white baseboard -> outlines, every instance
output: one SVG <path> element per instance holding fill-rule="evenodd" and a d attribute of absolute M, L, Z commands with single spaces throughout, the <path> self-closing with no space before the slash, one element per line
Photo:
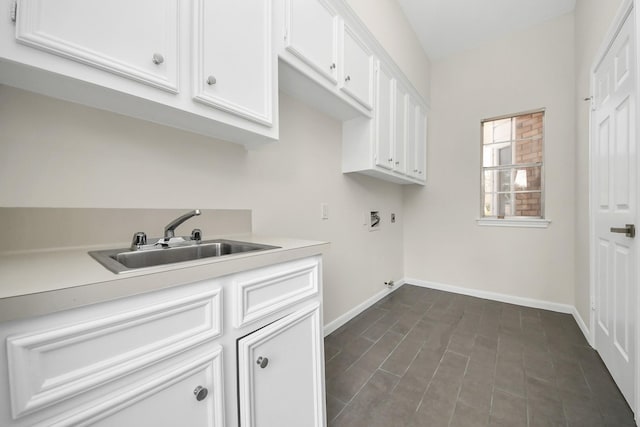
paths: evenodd
<path fill-rule="evenodd" d="M 547 310 L 572 315 L 587 341 L 593 347 L 594 344 L 588 327 L 575 307 L 571 305 L 558 303 L 511 295 L 456 286 L 410 278 L 406 278 L 397 282 L 393 288 L 383 290 L 324 326 L 324 337 L 333 332 L 389 294 L 393 292 L 405 284 L 408 284 L 465 295 L 512 304 L 528 307 Z"/>
<path fill-rule="evenodd" d="M 587 341 L 591 347 L 595 347 L 595 343 L 589 328 L 584 320 L 581 316 L 577 309 L 574 306 L 571 314 L 572 314 Z"/>
<path fill-rule="evenodd" d="M 593 347 L 591 336 L 589 329 L 577 310 L 574 306 L 568 304 L 564 304 L 510 295 L 456 286 L 433 282 L 410 278 L 405 278 L 402 284 L 408 284 L 465 295 L 518 305 L 528 307 L 542 309 L 572 315 L 585 337 L 588 343 Z"/>
<path fill-rule="evenodd" d="M 324 326 L 324 336 L 327 336 L 370 307 L 389 294 L 401 287 L 405 283 L 404 280 L 396 281 L 394 288 L 386 288 L 376 294 L 370 298 Z"/>

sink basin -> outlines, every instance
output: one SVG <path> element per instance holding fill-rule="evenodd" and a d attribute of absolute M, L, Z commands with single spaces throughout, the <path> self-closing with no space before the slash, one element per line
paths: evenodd
<path fill-rule="evenodd" d="M 274 246 L 246 242 L 218 239 L 216 240 L 202 241 L 201 243 L 184 246 L 133 251 L 129 249 L 118 249 L 95 251 L 88 252 L 91 256 L 112 272 L 117 273 L 132 271 L 143 268 L 195 260 L 206 258 L 227 256 L 244 253 L 279 248 Z"/>

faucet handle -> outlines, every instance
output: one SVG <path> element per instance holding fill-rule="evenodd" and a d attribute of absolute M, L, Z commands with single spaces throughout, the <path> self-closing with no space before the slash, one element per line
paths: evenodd
<path fill-rule="evenodd" d="M 147 244 L 147 237 L 146 233 L 142 232 L 138 232 L 134 233 L 131 246 L 131 250 L 139 250 L 142 246 Z"/>
<path fill-rule="evenodd" d="M 197 241 L 199 244 L 202 239 L 202 232 L 200 229 L 196 228 L 192 230 L 191 235 L 191 240 L 196 241 Z"/>

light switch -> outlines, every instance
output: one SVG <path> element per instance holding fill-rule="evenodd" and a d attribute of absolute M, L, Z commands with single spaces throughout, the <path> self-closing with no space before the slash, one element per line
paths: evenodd
<path fill-rule="evenodd" d="M 321 203 L 321 219 L 325 220 L 329 219 L 329 215 L 328 204 L 326 203 Z"/>

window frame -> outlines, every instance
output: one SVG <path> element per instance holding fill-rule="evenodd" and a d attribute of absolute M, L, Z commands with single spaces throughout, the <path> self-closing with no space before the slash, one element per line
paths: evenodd
<path fill-rule="evenodd" d="M 482 119 L 480 122 L 480 166 L 479 170 L 480 174 L 480 217 L 476 220 L 479 225 L 488 226 L 526 227 L 541 228 L 546 228 L 551 223 L 546 217 L 546 182 L 545 177 L 546 155 L 546 127 L 547 115 L 546 108 L 535 109 Z M 520 166 L 524 167 L 538 167 L 538 162 L 519 165 L 514 163 L 502 168 L 493 166 L 489 167 L 484 167 L 484 149 L 485 145 L 484 134 L 484 123 L 507 119 L 513 119 L 525 115 L 535 114 L 536 113 L 543 113 L 542 140 L 542 158 L 539 165 L 540 169 L 540 216 L 506 216 L 501 218 L 498 216 L 485 216 L 485 171 L 489 170 L 516 169 Z M 509 141 L 512 151 L 517 139 L 510 139 Z M 516 195 L 512 188 L 511 194 Z"/>

